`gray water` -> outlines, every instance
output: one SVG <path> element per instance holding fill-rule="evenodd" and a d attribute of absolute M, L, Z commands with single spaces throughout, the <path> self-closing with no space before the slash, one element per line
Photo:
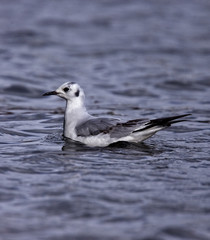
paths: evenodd
<path fill-rule="evenodd" d="M 88 1 L 76 0 L 18 0 L 12 1 L 2 0 L 0 6 L 0 142 L 0 239 L 5 240 L 70 240 L 92 240 L 99 239 L 128 240 L 176 240 L 180 239 L 197 240 L 210 240 L 210 150 L 209 145 L 210 127 L 209 123 L 210 115 L 210 1 L 206 0 L 175 1 L 153 0 L 92 0 Z M 87 108 L 93 115 L 115 117 L 126 119 L 139 118 L 153 118 L 188 113 L 192 114 L 187 120 L 158 133 L 152 138 L 140 144 L 128 144 L 124 143 L 105 148 L 90 148 L 76 143 L 64 141 L 62 137 L 62 125 L 65 102 L 57 97 L 41 97 L 44 92 L 54 90 L 66 81 L 77 81 L 86 91 Z"/>

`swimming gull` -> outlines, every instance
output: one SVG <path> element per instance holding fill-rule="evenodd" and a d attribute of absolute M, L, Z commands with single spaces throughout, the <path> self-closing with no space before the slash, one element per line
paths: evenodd
<path fill-rule="evenodd" d="M 145 119 L 137 119 L 126 121 L 122 121 L 118 119 L 112 118 L 99 117 L 95 117 L 89 114 L 86 109 L 84 99 L 85 101 L 85 95 L 83 90 L 77 83 L 73 82 L 68 82 L 61 85 L 57 90 L 45 93 L 43 96 L 56 95 L 66 100 L 66 106 L 64 120 L 64 127 L 63 131 L 64 137 L 80 142 L 92 147 L 96 146 L 103 147 L 110 145 L 110 144 L 122 141 L 131 142 L 141 142 L 150 137 L 160 130 L 164 129 L 174 123 L 185 121 L 180 118 L 190 115 L 190 114 L 179 115 L 175 116 L 155 119 L 151 120 Z"/>

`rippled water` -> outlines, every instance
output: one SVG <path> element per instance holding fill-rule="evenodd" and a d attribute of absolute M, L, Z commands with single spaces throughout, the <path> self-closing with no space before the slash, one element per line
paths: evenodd
<path fill-rule="evenodd" d="M 209 140 L 210 132 L 209 120 L 210 116 L 210 17 L 210 4 L 209 0 L 155 1 L 93 0 L 89 1 L 75 0 L 59 0 L 32 1 L 25 0 L 4 1 L 0 4 L 0 119 L 1 123 L 0 130 L 1 157 L 0 168 L 0 238 L 5 240 L 68 239 L 115 239 L 173 240 L 178 239 L 210 240 L 210 156 Z M 43 98 L 42 93 L 53 90 L 65 81 L 76 81 L 85 89 L 87 98 L 87 107 L 93 115 L 113 116 L 128 119 L 142 117 L 153 118 L 188 113 L 192 113 L 188 120 L 159 133 L 142 144 L 120 144 L 105 148 L 89 148 L 79 144 L 63 141 L 62 136 L 62 129 L 64 102 L 56 97 Z"/>

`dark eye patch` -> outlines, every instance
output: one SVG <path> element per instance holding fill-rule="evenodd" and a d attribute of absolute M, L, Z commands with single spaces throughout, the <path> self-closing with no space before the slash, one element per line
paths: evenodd
<path fill-rule="evenodd" d="M 75 96 L 78 97 L 80 93 L 80 91 L 78 89 L 75 93 Z"/>
<path fill-rule="evenodd" d="M 69 90 L 68 86 L 67 88 L 66 86 L 63 90 L 64 92 L 68 92 Z"/>

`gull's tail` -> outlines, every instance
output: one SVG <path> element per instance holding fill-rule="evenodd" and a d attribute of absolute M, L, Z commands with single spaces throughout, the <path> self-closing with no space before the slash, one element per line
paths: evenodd
<path fill-rule="evenodd" d="M 177 119 L 185 117 L 190 115 L 192 114 L 183 114 L 185 115 L 180 115 L 169 117 L 161 118 L 150 120 L 150 121 L 146 123 L 144 128 L 134 130 L 133 133 L 140 132 L 154 127 L 163 128 L 161 129 L 171 126 L 171 124 L 178 123 L 178 122 L 187 121 L 183 119 L 177 120 Z"/>

